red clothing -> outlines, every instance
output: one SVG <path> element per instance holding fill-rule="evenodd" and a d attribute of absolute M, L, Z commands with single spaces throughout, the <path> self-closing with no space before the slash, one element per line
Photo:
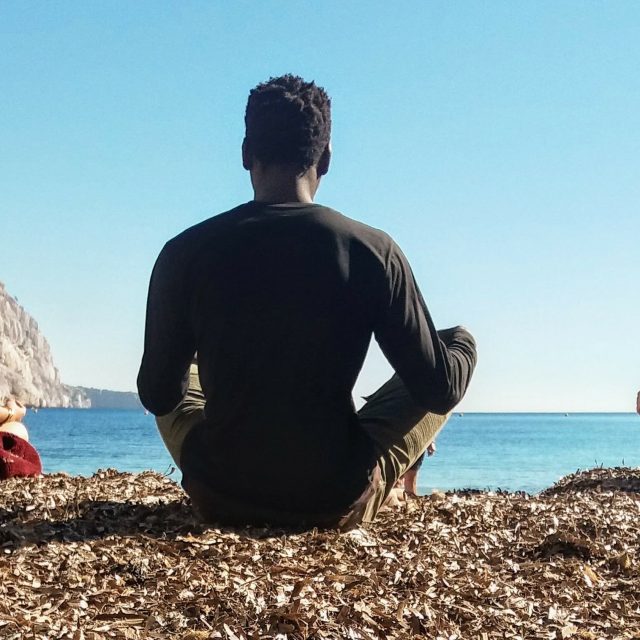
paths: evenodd
<path fill-rule="evenodd" d="M 15 477 L 23 477 L 36 476 L 42 474 L 42 466 L 39 454 L 33 446 L 25 440 L 13 434 L 5 432 L 0 432 L 0 480 Z"/>

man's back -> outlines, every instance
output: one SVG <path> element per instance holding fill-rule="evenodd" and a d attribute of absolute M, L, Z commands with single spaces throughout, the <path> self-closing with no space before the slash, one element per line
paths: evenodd
<path fill-rule="evenodd" d="M 206 422 L 195 430 L 184 444 L 182 469 L 228 493 L 250 491 L 260 503 L 285 500 L 295 509 L 303 499 L 324 510 L 344 506 L 362 490 L 374 461 L 373 449 L 356 421 L 351 392 L 361 367 L 387 290 L 385 270 L 393 244 L 387 235 L 316 204 L 272 205 L 249 203 L 189 229 L 169 243 L 159 259 L 154 279 L 163 278 L 168 290 L 158 293 L 156 306 L 150 312 L 150 322 L 180 326 L 183 337 L 174 334 L 166 350 L 186 344 L 196 348 L 203 391 L 207 400 Z M 140 391 L 144 402 L 159 414 L 172 409 L 171 388 L 166 389 L 167 407 L 154 407 L 154 399 L 165 394 L 159 389 L 147 393 L 144 371 L 155 372 L 161 364 L 150 358 L 142 366 Z M 162 317 L 178 308 L 186 313 L 178 322 Z M 242 460 L 242 475 L 237 476 L 238 460 Z M 171 298 L 171 308 L 162 303 Z"/>

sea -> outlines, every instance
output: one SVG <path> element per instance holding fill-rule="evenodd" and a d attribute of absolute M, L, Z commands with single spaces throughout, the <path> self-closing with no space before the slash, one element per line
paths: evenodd
<path fill-rule="evenodd" d="M 437 453 L 424 461 L 417 484 L 420 492 L 469 488 L 475 489 L 538 492 L 551 485 L 563 476 L 577 471 L 600 466 L 623 466 L 640 467 L 640 416 L 630 413 L 467 413 L 453 415 L 437 439 Z M 180 477 L 156 430 L 154 417 L 141 410 L 57 409 L 41 409 L 37 412 L 30 410 L 25 419 L 32 443 L 40 453 L 45 473 L 66 472 L 73 475 L 90 476 L 99 469 L 112 468 L 122 471 L 136 472 L 151 469 L 168 475 L 179 482 Z"/>

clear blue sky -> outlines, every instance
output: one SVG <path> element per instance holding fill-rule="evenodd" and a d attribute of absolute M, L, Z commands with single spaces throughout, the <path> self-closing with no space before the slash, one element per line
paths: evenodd
<path fill-rule="evenodd" d="M 0 7 L 0 221 L 3 228 L 0 279 L 38 321 L 51 344 L 63 380 L 72 384 L 133 390 L 142 346 L 146 290 L 151 266 L 164 241 L 187 226 L 251 198 L 248 178 L 239 161 L 247 90 L 270 76 L 292 71 L 324 86 L 333 98 L 334 162 L 317 200 L 391 233 L 409 257 L 437 326 L 464 324 L 477 336 L 480 358 L 474 382 L 460 410 L 632 410 L 640 373 L 640 2 L 338 2 L 29 2 L 4 0 Z M 375 351 L 367 361 L 357 391 L 370 391 L 387 376 L 386 364 Z"/>

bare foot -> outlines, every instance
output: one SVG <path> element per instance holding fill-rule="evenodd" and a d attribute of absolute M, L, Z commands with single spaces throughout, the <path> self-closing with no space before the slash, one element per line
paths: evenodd
<path fill-rule="evenodd" d="M 384 503 L 383 507 L 401 507 L 406 501 L 405 492 L 399 482 L 391 491 L 387 497 Z"/>
<path fill-rule="evenodd" d="M 417 480 L 418 472 L 410 468 L 403 476 L 401 479 L 404 491 L 406 493 L 412 496 L 417 496 Z"/>

